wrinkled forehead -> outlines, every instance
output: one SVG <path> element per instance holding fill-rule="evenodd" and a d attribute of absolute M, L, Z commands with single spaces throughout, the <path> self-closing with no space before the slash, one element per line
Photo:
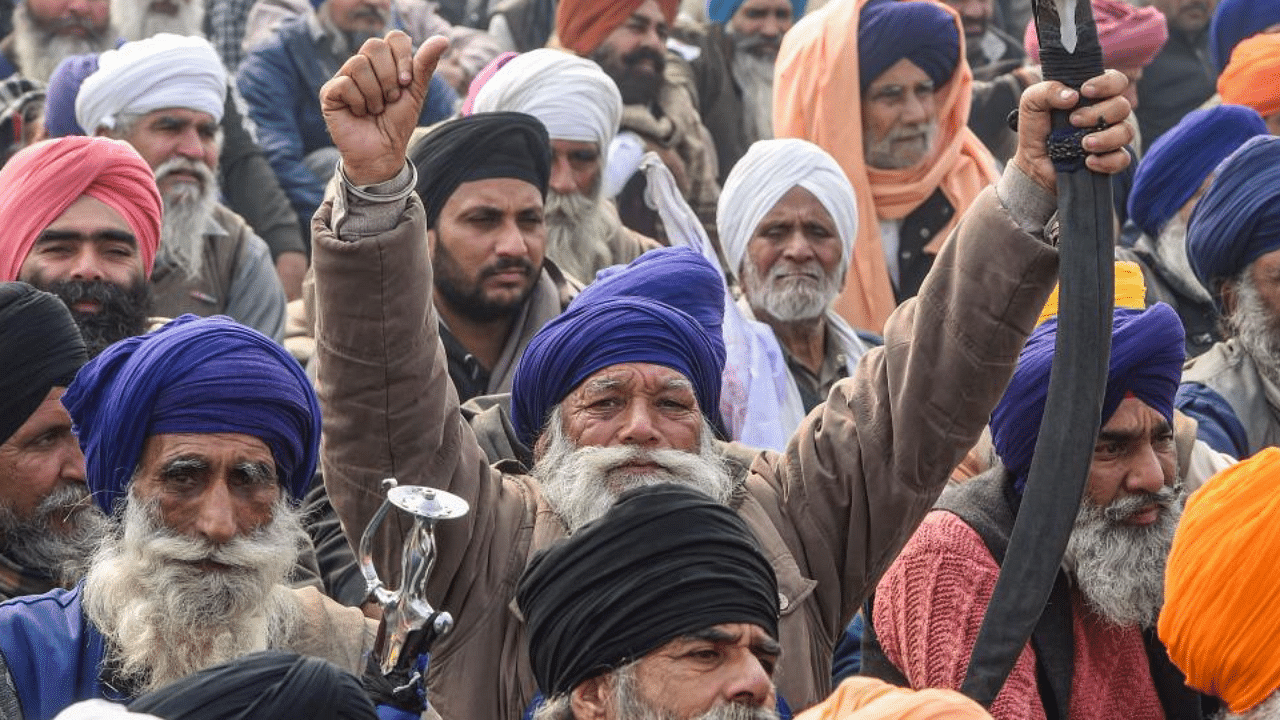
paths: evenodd
<path fill-rule="evenodd" d="M 690 379 L 677 370 L 659 364 L 635 362 L 610 365 L 591 374 L 571 392 L 565 399 L 615 392 L 622 392 L 630 394 L 655 394 L 674 391 L 693 393 L 694 387 Z"/>

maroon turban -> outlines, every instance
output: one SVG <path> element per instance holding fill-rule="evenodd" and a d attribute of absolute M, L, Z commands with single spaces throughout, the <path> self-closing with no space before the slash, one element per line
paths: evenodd
<path fill-rule="evenodd" d="M 1105 67 L 1112 69 L 1142 68 L 1150 64 L 1163 47 L 1168 37 L 1166 18 L 1159 10 L 1153 7 L 1137 8 L 1122 0 L 1093 0 L 1092 6 L 1100 42 L 1103 50 Z M 1025 37 L 1025 45 L 1028 56 L 1032 62 L 1039 62 L 1039 45 L 1035 22 L 1028 24 Z"/>
<path fill-rule="evenodd" d="M 556 34 L 561 46 L 583 56 L 588 55 L 595 51 L 614 30 L 623 25 L 642 4 L 644 0 L 560 0 L 556 16 Z M 669 24 L 674 23 L 679 6 L 679 0 L 657 0 L 662 12 Z"/>

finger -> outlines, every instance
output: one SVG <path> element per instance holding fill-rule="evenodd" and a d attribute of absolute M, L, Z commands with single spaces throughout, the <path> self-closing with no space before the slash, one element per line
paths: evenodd
<path fill-rule="evenodd" d="M 433 36 L 423 43 L 413 58 L 413 78 L 411 89 L 415 96 L 425 98 L 431 78 L 442 55 L 449 48 L 449 40 L 443 36 Z"/>
<path fill-rule="evenodd" d="M 1119 123 L 1104 130 L 1088 134 L 1083 138 L 1082 143 L 1085 150 L 1091 153 L 1106 153 L 1120 149 L 1133 141 L 1133 130 L 1127 123 Z"/>
<path fill-rule="evenodd" d="M 1102 74 L 1086 81 L 1082 87 L 1082 94 L 1089 99 L 1098 99 L 1118 96 L 1125 91 L 1129 83 L 1128 77 L 1118 71 L 1109 69 Z"/>
<path fill-rule="evenodd" d="M 366 56 L 380 89 L 384 101 L 388 103 L 393 102 L 399 97 L 401 90 L 399 82 L 398 64 L 395 55 L 394 49 L 389 40 L 379 39 L 370 39 L 365 42 L 361 49 L 360 53 Z"/>
<path fill-rule="evenodd" d="M 1087 168 L 1098 173 L 1113 175 L 1122 172 L 1131 164 L 1132 158 L 1128 152 L 1122 149 L 1099 155 L 1090 154 L 1086 156 L 1085 163 Z"/>
<path fill-rule="evenodd" d="M 364 105 L 368 113 L 377 114 L 382 112 L 384 105 L 384 88 L 377 75 L 368 56 L 362 52 L 350 58 L 344 66 L 342 74 L 352 80 L 362 97 Z"/>
<path fill-rule="evenodd" d="M 1095 126 L 1101 122 L 1105 124 L 1114 124 L 1119 123 L 1129 116 L 1131 109 L 1129 101 L 1123 97 L 1118 96 L 1102 100 L 1095 104 L 1079 108 L 1073 112 L 1070 119 L 1073 125 L 1080 127 L 1090 127 Z"/>
<path fill-rule="evenodd" d="M 399 30 L 388 33 L 385 39 L 395 61 L 396 77 L 399 87 L 407 87 L 412 81 L 412 75 L 414 54 L 411 37 Z"/>
<path fill-rule="evenodd" d="M 348 76 L 340 74 L 328 80 L 322 88 L 320 95 L 322 112 L 339 112 L 345 110 L 358 117 L 362 117 L 368 114 L 363 95 L 352 79 Z"/>

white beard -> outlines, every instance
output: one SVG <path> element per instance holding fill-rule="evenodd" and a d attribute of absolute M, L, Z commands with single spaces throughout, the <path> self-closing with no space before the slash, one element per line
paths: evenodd
<path fill-rule="evenodd" d="M 837 266 L 839 270 L 832 274 L 827 274 L 817 260 L 811 260 L 799 267 L 787 260 L 779 258 L 770 269 L 767 278 L 762 278 L 755 264 L 748 258 L 742 264 L 741 274 L 744 294 L 753 310 L 763 319 L 771 319 L 781 322 L 796 322 L 816 319 L 822 316 L 835 300 L 843 284 L 844 267 L 843 258 Z M 819 277 L 817 281 L 801 278 L 784 277 L 798 271 L 806 271 Z"/>
<path fill-rule="evenodd" d="M 772 113 L 775 58 L 763 57 L 744 51 L 734 53 L 731 70 L 734 80 L 742 92 L 743 114 L 743 122 L 746 138 L 749 143 L 773 138 Z"/>
<path fill-rule="evenodd" d="M 1237 341 L 1252 358 L 1260 372 L 1274 383 L 1280 383 L 1280 322 L 1264 304 L 1252 278 L 1250 268 L 1245 268 L 1237 283 L 1236 306 L 1227 320 Z"/>
<path fill-rule="evenodd" d="M 155 504 L 148 505 L 131 497 L 124 511 L 120 532 L 107 537 L 99 548 L 86 579 L 83 593 L 85 613 L 108 641 L 109 661 L 129 684 L 146 692 L 205 668 L 257 651 L 284 645 L 300 619 L 300 608 L 291 589 L 282 584 L 294 565 L 304 534 L 297 513 L 282 500 L 276 504 L 272 521 L 258 531 L 219 546 L 171 532 L 161 524 Z M 228 569 L 211 570 L 200 567 L 204 562 L 217 562 Z"/>
<path fill-rule="evenodd" d="M 547 232 L 546 253 L 560 269 L 585 283 L 593 281 L 597 270 L 614 264 L 613 239 L 622 228 L 621 222 L 609 201 L 600 197 L 597 184 L 597 192 L 590 196 L 579 194 L 564 195 L 548 188 L 544 212 Z"/>
<path fill-rule="evenodd" d="M 85 38 L 59 35 L 41 25 L 31 14 L 27 4 L 20 2 L 14 8 L 13 19 L 14 50 L 21 73 L 24 77 L 46 84 L 59 63 L 69 56 L 103 52 L 114 47 L 114 32 L 109 21 L 104 28 L 93 28 L 86 24 L 81 25 L 91 33 Z"/>
<path fill-rule="evenodd" d="M 177 12 L 173 15 L 152 11 L 151 0 L 110 0 L 110 17 L 122 37 L 129 41 L 135 41 L 152 37 L 160 33 L 170 33 L 185 36 L 203 36 L 203 26 L 205 11 L 205 0 L 171 0 L 177 7 Z"/>
<path fill-rule="evenodd" d="M 181 169 L 197 173 L 201 177 L 197 188 L 186 182 L 162 191 L 164 206 L 162 228 L 157 260 L 173 265 L 179 274 L 188 278 L 199 278 L 203 270 L 205 246 L 205 229 L 217 203 L 216 179 L 212 171 L 203 163 L 184 158 L 176 158 L 161 164 L 155 172 L 158 185 L 171 172 Z"/>

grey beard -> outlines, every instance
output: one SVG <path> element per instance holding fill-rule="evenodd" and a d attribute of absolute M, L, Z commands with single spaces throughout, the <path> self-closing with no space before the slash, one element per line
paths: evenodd
<path fill-rule="evenodd" d="M 613 264 L 614 254 L 611 241 L 622 228 L 621 222 L 613 208 L 604 206 L 610 201 L 600 198 L 598 182 L 594 195 L 571 194 L 567 195 L 548 189 L 544 210 L 547 234 L 546 253 L 561 270 L 586 283 L 592 282 L 598 270 Z"/>
<path fill-rule="evenodd" d="M 1174 533 L 1182 513 L 1182 499 L 1179 491 L 1166 487 L 1157 492 L 1121 498 L 1104 507 L 1092 504 L 1086 499 L 1081 507 L 1069 540 L 1064 562 L 1076 581 L 1089 607 L 1104 619 L 1116 626 L 1149 628 L 1155 625 L 1163 603 L 1164 572 Z M 1131 526 L 1121 522 L 1152 501 L 1162 506 L 1158 519 L 1149 526 Z"/>
<path fill-rule="evenodd" d="M 24 77 L 47 84 L 50 77 L 61 61 L 70 56 L 75 55 L 104 52 L 114 47 L 114 34 L 110 22 L 103 28 L 94 28 L 82 23 L 90 33 L 86 38 L 59 35 L 54 31 L 43 27 L 31 14 L 27 3 L 17 3 L 13 12 L 14 50 L 21 73 Z"/>
<path fill-rule="evenodd" d="M 216 177 L 204 163 L 183 158 L 175 158 L 164 163 L 155 170 L 158 183 L 169 173 L 181 168 L 198 173 L 201 179 L 198 190 L 184 184 L 163 191 L 164 209 L 160 243 L 156 259 L 174 267 L 179 274 L 188 278 L 199 278 L 203 270 L 205 246 L 205 230 L 217 203 Z"/>
<path fill-rule="evenodd" d="M 741 50 L 734 53 L 731 66 L 733 78 L 742 94 L 743 111 L 743 126 L 748 143 L 773 138 L 772 114 L 773 86 L 775 58 L 760 56 Z"/>
<path fill-rule="evenodd" d="M 7 557 L 25 568 L 46 571 L 60 583 L 68 586 L 78 582 L 87 570 L 90 558 L 107 528 L 107 519 L 90 500 L 87 488 L 82 485 L 60 485 L 41 500 L 29 518 L 19 518 L 8 505 L 0 504 L 0 546 Z M 55 531 L 54 518 L 60 518 L 63 524 Z"/>
<path fill-rule="evenodd" d="M 713 434 L 704 420 L 699 450 L 695 453 L 676 450 L 645 450 L 636 446 L 604 447 L 579 447 L 562 432 L 562 412 L 556 407 L 546 428 L 545 451 L 532 470 L 548 503 L 565 524 L 570 534 L 605 514 L 620 495 L 628 490 L 663 483 L 676 483 L 702 491 L 717 502 L 728 503 L 735 484 L 714 446 Z M 625 470 L 620 466 L 642 459 L 658 465 L 663 469 L 655 472 L 637 473 Z"/>
<path fill-rule="evenodd" d="M 1256 706 L 1240 715 L 1232 713 L 1225 707 L 1215 716 L 1214 720 L 1280 720 L 1280 693 L 1274 692 Z"/>
<path fill-rule="evenodd" d="M 1190 264 L 1186 249 L 1186 241 L 1187 223 L 1180 213 L 1169 220 L 1160 231 L 1158 239 L 1154 240 L 1155 253 L 1159 262 L 1166 270 L 1165 274 L 1171 284 L 1178 286 L 1179 290 L 1200 302 L 1211 303 L 1213 299 L 1208 290 L 1198 281 Z"/>
<path fill-rule="evenodd" d="M 771 319 L 781 322 L 796 322 L 817 319 L 825 313 L 838 295 L 843 283 L 843 270 L 834 274 L 827 274 L 815 259 L 796 269 L 790 261 L 779 259 L 770 269 L 767 278 L 762 278 L 755 263 L 748 259 L 743 262 L 741 273 L 744 293 L 752 309 L 764 320 Z M 822 279 L 818 282 L 801 279 L 785 279 L 780 277 L 797 269 L 807 269 L 817 274 Z"/>
<path fill-rule="evenodd" d="M 938 126 L 936 121 L 930 121 L 922 128 L 918 126 L 897 127 L 879 141 L 871 141 L 864 130 L 865 157 L 867 165 L 879 169 L 900 169 L 910 167 L 922 161 L 933 148 L 936 142 Z M 923 129 L 925 136 L 925 148 L 920 158 L 906 158 L 899 155 L 893 148 L 894 143 L 902 137 L 914 135 Z"/>
<path fill-rule="evenodd" d="M 1280 384 L 1280 322 L 1264 304 L 1251 275 L 1251 268 L 1247 267 L 1240 275 L 1237 283 L 1236 306 L 1227 321 L 1236 340 L 1252 358 L 1260 373 L 1274 384 Z"/>
<path fill-rule="evenodd" d="M 173 16 L 152 11 L 150 0 L 110 0 L 110 16 L 120 35 L 128 41 L 135 41 L 151 37 L 160 33 L 170 33 L 185 36 L 204 36 L 203 27 L 205 11 L 205 0 L 171 0 L 178 6 L 178 12 Z"/>
<path fill-rule="evenodd" d="M 148 691 L 216 664 L 260 650 L 284 646 L 299 621 L 300 610 L 292 591 L 283 583 L 293 567 L 305 535 L 297 513 L 282 499 L 276 504 L 271 522 L 253 533 L 220 545 L 174 533 L 162 525 L 156 503 L 144 503 L 131 496 L 125 508 L 119 529 L 103 540 L 86 578 L 83 598 L 85 613 L 108 640 L 108 662 L 128 685 Z M 217 562 L 227 569 L 210 570 L 200 567 L 203 562 Z"/>
<path fill-rule="evenodd" d="M 638 660 L 613 671 L 613 699 L 616 712 L 615 717 L 630 720 L 777 720 L 779 716 L 775 708 L 734 702 L 714 706 L 703 713 L 689 718 L 682 718 L 671 711 L 656 707 L 652 702 L 641 697 L 635 670 Z"/>

